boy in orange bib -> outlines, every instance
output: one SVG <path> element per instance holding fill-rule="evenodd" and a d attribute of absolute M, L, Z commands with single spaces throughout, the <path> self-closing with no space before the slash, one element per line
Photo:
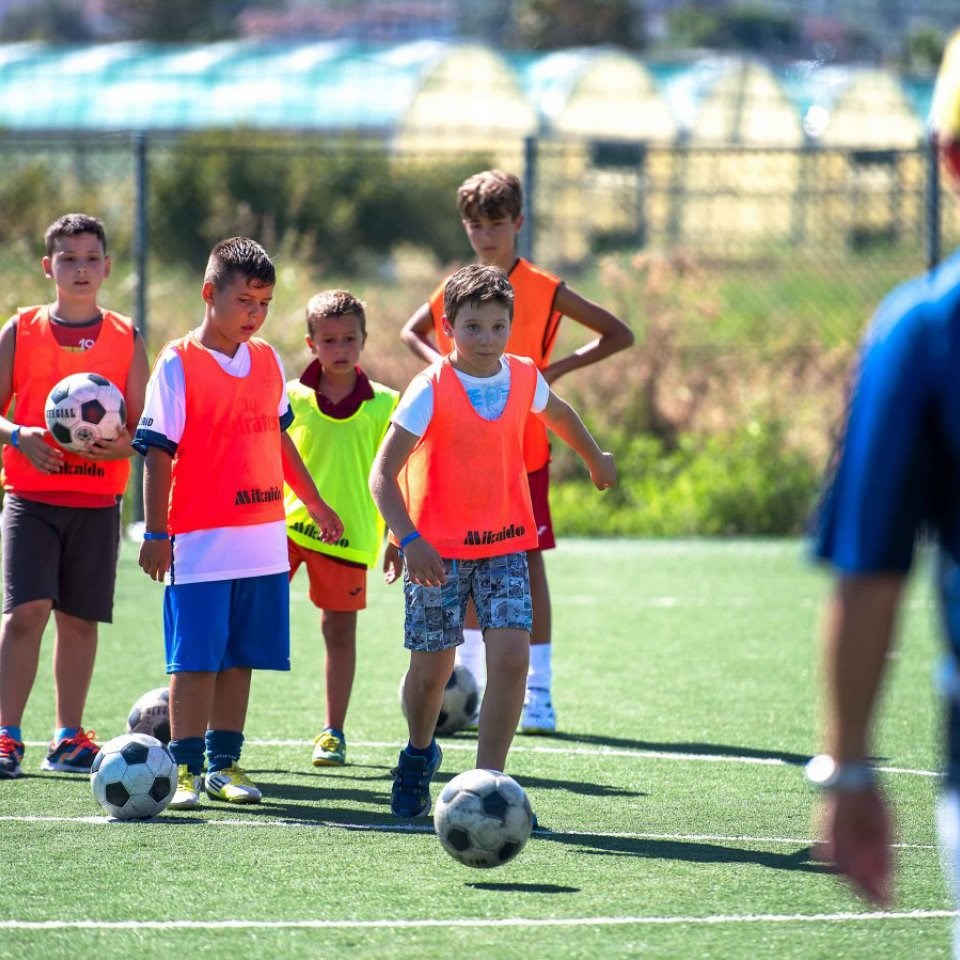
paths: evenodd
<path fill-rule="evenodd" d="M 57 286 L 52 304 L 23 308 L 0 330 L 0 424 L 5 498 L 2 527 L 4 590 L 3 619 L 0 629 L 0 779 L 20 776 L 24 747 L 20 724 L 35 678 L 44 629 L 52 613 L 56 627 L 53 663 L 56 692 L 56 726 L 42 769 L 87 775 L 99 749 L 92 731 L 84 731 L 82 717 L 95 660 L 99 622 L 111 622 L 120 533 L 120 500 L 126 488 L 132 452 L 130 429 L 109 441 L 100 440 L 83 455 L 60 449 L 45 426 L 44 407 L 49 390 L 65 375 L 90 371 L 109 378 L 124 393 L 129 429 L 139 420 L 149 369 L 144 342 L 129 318 L 100 307 L 97 294 L 111 269 L 103 223 L 93 216 L 74 213 L 60 217 L 46 231 L 42 270 Z"/>
<path fill-rule="evenodd" d="M 471 265 L 455 272 L 445 286 L 443 323 L 455 346 L 450 354 L 413 379 L 399 404 L 370 474 L 370 492 L 404 554 L 405 646 L 412 652 L 403 694 L 410 738 L 393 771 L 391 809 L 395 816 L 416 817 L 430 812 L 430 782 L 443 757 L 433 735 L 457 647 L 462 643 L 467 602 L 472 600 L 486 643 L 487 686 L 478 722 L 477 767 L 503 771 L 523 705 L 529 656 L 532 609 L 526 552 L 537 545 L 537 532 L 523 455 L 524 426 L 531 411 L 584 458 L 598 490 L 616 485 L 614 456 L 601 450 L 575 411 L 552 392 L 532 360 L 503 353 L 511 330 L 513 291 L 505 272 L 495 266 Z"/>
<path fill-rule="evenodd" d="M 479 263 L 500 267 L 508 276 L 515 295 L 514 310 L 506 352 L 532 359 L 549 384 L 573 371 L 595 363 L 630 346 L 635 338 L 626 324 L 608 310 L 577 293 L 556 276 L 517 255 L 517 237 L 524 224 L 522 186 L 517 175 L 494 169 L 471 175 L 459 186 L 457 198 L 462 224 Z M 527 551 L 533 607 L 533 623 L 528 681 L 520 728 L 523 733 L 551 733 L 557 728 L 552 692 L 552 615 L 544 552 L 556 546 L 549 506 L 549 442 L 546 429 L 537 417 L 529 417 L 524 438 L 524 456 L 538 536 L 535 544 Z M 418 356 L 430 363 L 453 349 L 453 339 L 445 332 L 443 318 L 443 283 L 404 325 L 400 339 Z M 469 617 L 464 644 L 457 650 L 457 659 L 483 682 L 484 655 L 480 632 Z M 595 334 L 596 338 L 563 357 L 554 357 L 553 352 L 564 316 Z"/>

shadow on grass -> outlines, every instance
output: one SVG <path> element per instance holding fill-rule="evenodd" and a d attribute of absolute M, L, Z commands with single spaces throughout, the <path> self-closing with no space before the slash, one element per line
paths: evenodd
<path fill-rule="evenodd" d="M 464 886 L 483 891 L 550 894 L 573 893 L 581 893 L 581 888 L 552 884 L 520 883 L 467 882 Z"/>
<path fill-rule="evenodd" d="M 541 741 L 545 744 L 556 742 L 575 744 L 579 743 L 611 748 L 663 753 L 690 754 L 705 756 L 732 757 L 778 761 L 788 764 L 801 766 L 809 760 L 811 755 L 777 750 L 765 750 L 756 748 L 699 742 L 662 742 L 603 735 L 568 732 L 556 732 L 546 734 L 526 735 L 522 741 L 526 744 Z"/>
<path fill-rule="evenodd" d="M 538 839 L 586 848 L 582 852 L 588 855 L 619 857 L 638 857 L 663 860 L 675 860 L 696 863 L 753 864 L 771 869 L 823 874 L 834 873 L 833 867 L 813 860 L 810 846 L 804 846 L 789 853 L 781 853 L 765 850 L 752 850 L 702 841 L 625 837 L 545 831 L 537 834 Z"/>

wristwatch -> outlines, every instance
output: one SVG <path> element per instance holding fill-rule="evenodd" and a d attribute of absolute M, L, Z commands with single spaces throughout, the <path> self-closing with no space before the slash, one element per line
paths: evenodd
<path fill-rule="evenodd" d="M 807 782 L 818 789 L 831 792 L 854 792 L 866 790 L 873 786 L 876 780 L 874 768 L 867 760 L 836 762 L 828 753 L 814 756 L 805 766 L 804 771 Z"/>

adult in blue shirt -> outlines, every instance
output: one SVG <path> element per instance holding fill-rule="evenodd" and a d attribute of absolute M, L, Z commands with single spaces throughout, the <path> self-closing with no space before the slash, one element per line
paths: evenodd
<path fill-rule="evenodd" d="M 918 530 L 929 529 L 938 543 L 937 579 L 943 605 L 947 647 L 947 772 L 938 818 L 947 867 L 959 903 L 960 831 L 960 254 L 959 250 L 933 270 L 897 288 L 882 303 L 865 338 L 849 406 L 844 438 L 817 519 L 815 554 L 834 568 L 836 578 L 826 617 L 823 650 L 826 691 L 825 752 L 807 765 L 808 779 L 825 790 L 818 855 L 833 862 L 861 893 L 881 904 L 889 902 L 891 885 L 891 812 L 875 781 L 870 761 L 873 715 Z M 960 189 L 960 32 L 949 42 L 938 77 L 931 116 L 932 130 L 945 171 Z"/>

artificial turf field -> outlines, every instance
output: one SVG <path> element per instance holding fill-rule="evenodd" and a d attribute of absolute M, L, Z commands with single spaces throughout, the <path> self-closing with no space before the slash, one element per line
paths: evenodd
<path fill-rule="evenodd" d="M 112 823 L 100 816 L 85 778 L 38 771 L 53 718 L 49 634 L 23 727 L 28 746 L 22 779 L 0 783 L 0 958 L 156 957 L 283 958 L 664 958 L 948 958 L 951 909 L 940 874 L 933 822 L 940 722 L 931 678 L 936 657 L 936 614 L 925 573 L 912 583 L 887 691 L 877 750 L 899 818 L 897 902 L 882 912 L 862 903 L 810 856 L 812 796 L 801 778 L 801 764 L 816 749 L 816 633 L 827 578 L 806 566 L 797 541 L 565 541 L 548 559 L 554 605 L 556 736 L 517 736 L 507 769 L 529 792 L 541 825 L 517 860 L 495 871 L 470 871 L 444 854 L 427 819 L 405 824 L 388 813 L 389 771 L 406 736 L 396 692 L 404 669 L 401 591 L 371 574 L 370 607 L 361 617 L 358 675 L 347 725 L 348 765 L 341 769 L 311 767 L 312 738 L 322 727 L 322 640 L 302 575 L 293 583 L 293 671 L 255 675 L 243 762 L 265 793 L 261 806 L 237 808 L 211 801 L 200 811 L 164 814 L 154 822 Z M 123 547 L 115 623 L 104 630 L 86 720 L 102 741 L 123 731 L 127 710 L 140 693 L 163 684 L 161 589 L 137 569 L 135 544 Z M 435 785 L 473 765 L 474 734 L 444 740 L 445 759 Z"/>

